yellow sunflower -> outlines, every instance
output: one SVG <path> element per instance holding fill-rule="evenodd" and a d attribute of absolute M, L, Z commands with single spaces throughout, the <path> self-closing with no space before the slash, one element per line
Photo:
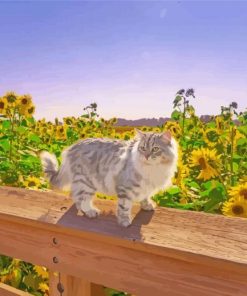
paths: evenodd
<path fill-rule="evenodd" d="M 25 117 L 30 118 L 31 116 L 32 118 L 35 111 L 35 106 L 34 105 L 30 105 L 27 109 L 25 115 Z"/>
<path fill-rule="evenodd" d="M 9 106 L 11 107 L 15 107 L 18 95 L 17 97 L 17 94 L 11 91 L 12 92 L 7 92 L 4 96 L 4 97 L 7 101 Z"/>
<path fill-rule="evenodd" d="M 66 133 L 67 127 L 63 125 L 58 125 L 60 126 L 56 126 L 56 139 L 63 140 L 65 140 L 67 138 L 67 134 Z"/>
<path fill-rule="evenodd" d="M 1 97 L 0 100 L 0 114 L 6 115 L 5 114 L 7 113 L 8 103 L 7 99 L 5 97 Z"/>
<path fill-rule="evenodd" d="M 44 282 L 40 282 L 42 283 L 39 283 L 39 290 L 41 290 L 43 292 L 47 292 L 49 289 L 48 285 Z"/>
<path fill-rule="evenodd" d="M 182 130 L 178 122 L 172 121 L 167 121 L 165 124 L 165 129 L 170 131 L 173 137 L 178 138 L 182 135 Z"/>
<path fill-rule="evenodd" d="M 75 124 L 76 120 L 76 118 L 74 117 L 66 117 L 64 118 L 63 119 L 64 123 L 67 125 L 71 125 Z"/>
<path fill-rule="evenodd" d="M 238 217 L 242 217 L 247 218 L 247 202 L 242 200 L 228 200 L 230 201 L 226 201 L 223 205 L 222 211 L 224 215 L 229 216 Z"/>
<path fill-rule="evenodd" d="M 220 142 L 220 136 L 216 129 L 212 128 L 208 128 L 203 134 L 204 139 L 208 146 L 213 147 L 218 143 Z"/>
<path fill-rule="evenodd" d="M 242 200 L 247 202 L 247 182 L 244 182 L 246 183 L 240 184 L 237 186 L 235 186 L 229 189 L 229 195 L 232 199 L 237 200 Z"/>
<path fill-rule="evenodd" d="M 34 268 L 34 269 L 39 276 L 40 276 L 44 279 L 48 279 L 49 275 L 48 270 L 47 272 L 47 268 L 40 266 L 35 265 Z"/>
<path fill-rule="evenodd" d="M 26 188 L 29 188 L 36 189 L 40 188 L 41 184 L 40 180 L 39 179 L 39 178 L 32 176 L 28 176 L 30 177 L 27 177 L 25 181 L 23 183 Z"/>
<path fill-rule="evenodd" d="M 26 115 L 28 109 L 33 105 L 32 102 L 32 97 L 29 95 L 22 95 L 24 96 L 19 96 L 17 100 L 17 105 L 19 109 L 20 114 L 22 115 Z"/>
<path fill-rule="evenodd" d="M 217 154 L 216 150 L 210 150 L 206 148 L 202 148 L 197 150 L 192 151 L 189 161 L 191 167 L 197 167 L 200 169 L 200 173 L 197 177 L 198 179 L 202 179 L 205 181 L 215 177 L 219 175 L 217 168 L 220 162 L 219 156 Z"/>

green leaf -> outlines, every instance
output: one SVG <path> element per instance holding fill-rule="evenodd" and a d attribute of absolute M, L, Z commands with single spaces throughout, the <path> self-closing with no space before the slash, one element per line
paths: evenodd
<path fill-rule="evenodd" d="M 167 193 L 171 195 L 174 195 L 179 193 L 182 191 L 178 188 L 180 187 L 175 186 L 167 190 Z"/>
<path fill-rule="evenodd" d="M 10 143 L 8 139 L 1 139 L 0 142 L 0 146 L 3 150 L 4 152 L 8 152 L 10 149 Z"/>
<path fill-rule="evenodd" d="M 16 131 L 21 134 L 23 134 L 27 132 L 29 130 L 23 126 L 20 126 L 16 128 Z"/>
<path fill-rule="evenodd" d="M 20 269 L 15 269 L 14 271 L 13 269 L 14 276 L 11 280 L 11 286 L 16 287 L 14 288 L 18 288 L 22 279 L 22 273 Z"/>
<path fill-rule="evenodd" d="M 245 125 L 243 126 L 238 127 L 238 130 L 243 134 L 246 136 L 247 136 L 247 126 Z"/>
<path fill-rule="evenodd" d="M 187 182 L 187 185 L 192 188 L 199 189 L 200 189 L 200 188 L 199 184 L 194 181 L 190 182 Z"/>
<path fill-rule="evenodd" d="M 238 172 L 239 166 L 236 162 L 233 162 L 233 171 L 234 173 Z"/>
<path fill-rule="evenodd" d="M 217 205 L 225 199 L 225 197 L 223 191 L 219 188 L 215 188 L 210 191 L 209 196 L 210 200 L 204 205 L 204 210 L 205 212 L 209 212 L 213 210 Z"/>
<path fill-rule="evenodd" d="M 10 128 L 11 124 L 10 120 L 4 120 L 2 123 L 3 129 L 7 130 L 8 129 Z"/>
<path fill-rule="evenodd" d="M 178 95 L 177 95 L 173 102 L 174 108 L 180 105 L 179 103 L 182 99 L 182 97 Z"/>
<path fill-rule="evenodd" d="M 42 142 L 41 141 L 39 137 L 40 136 L 35 135 L 37 134 L 31 133 L 28 135 L 28 139 L 33 142 L 38 143 Z"/>
<path fill-rule="evenodd" d="M 24 277 L 23 281 L 24 283 L 27 287 L 31 287 L 32 289 L 37 290 L 39 286 L 40 278 L 38 281 L 36 275 L 34 275 L 30 273 L 28 275 Z"/>
<path fill-rule="evenodd" d="M 206 189 L 210 189 L 212 186 L 212 181 L 208 181 L 204 183 L 203 182 L 202 187 Z"/>
<path fill-rule="evenodd" d="M 242 138 L 237 141 L 237 146 L 240 146 L 247 145 L 247 139 L 246 138 Z"/>
<path fill-rule="evenodd" d="M 176 110 L 174 110 L 171 115 L 171 118 L 175 120 L 179 120 L 180 116 L 181 118 L 182 113 Z"/>

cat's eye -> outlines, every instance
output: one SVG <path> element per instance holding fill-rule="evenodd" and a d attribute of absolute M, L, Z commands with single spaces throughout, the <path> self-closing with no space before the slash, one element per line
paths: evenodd
<path fill-rule="evenodd" d="M 145 147 L 145 146 L 141 146 L 140 148 L 143 152 L 144 151 L 146 150 Z"/>
<path fill-rule="evenodd" d="M 157 152 L 159 149 L 159 147 L 153 147 L 152 150 L 152 152 Z"/>

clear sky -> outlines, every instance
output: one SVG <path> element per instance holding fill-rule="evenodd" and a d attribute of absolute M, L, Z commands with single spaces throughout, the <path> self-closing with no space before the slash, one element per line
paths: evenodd
<path fill-rule="evenodd" d="M 247 95 L 247 1 L 110 1 L 32 1 L 4 2 L 0 1 L 0 96 L 9 89 L 21 94 L 28 93 L 32 95 L 37 108 L 36 117 L 54 118 L 81 114 L 84 107 L 94 101 L 98 103 L 100 115 L 106 118 L 115 116 L 130 119 L 145 117 L 165 117 L 170 115 L 172 108 L 172 101 L 177 90 L 192 87 L 196 90 L 197 99 L 193 100 L 198 114 L 214 114 L 220 111 L 220 105 L 226 105 L 233 101 L 238 101 L 241 110 L 246 107 Z"/>

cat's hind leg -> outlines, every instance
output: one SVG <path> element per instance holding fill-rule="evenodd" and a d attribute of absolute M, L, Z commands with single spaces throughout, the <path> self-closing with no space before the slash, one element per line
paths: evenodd
<path fill-rule="evenodd" d="M 73 199 L 75 202 L 77 209 L 82 211 L 86 216 L 90 218 L 94 218 L 98 216 L 100 214 L 100 210 L 93 206 L 93 204 L 92 200 L 96 190 L 92 184 L 88 182 L 85 178 L 81 177 L 80 178 L 75 180 L 72 182 L 71 191 L 71 195 Z"/>
<path fill-rule="evenodd" d="M 131 214 L 132 204 L 133 204 L 131 196 L 126 191 L 124 188 L 117 188 L 118 202 L 117 213 L 117 217 L 119 225 L 126 227 L 128 227 L 131 223 Z"/>

